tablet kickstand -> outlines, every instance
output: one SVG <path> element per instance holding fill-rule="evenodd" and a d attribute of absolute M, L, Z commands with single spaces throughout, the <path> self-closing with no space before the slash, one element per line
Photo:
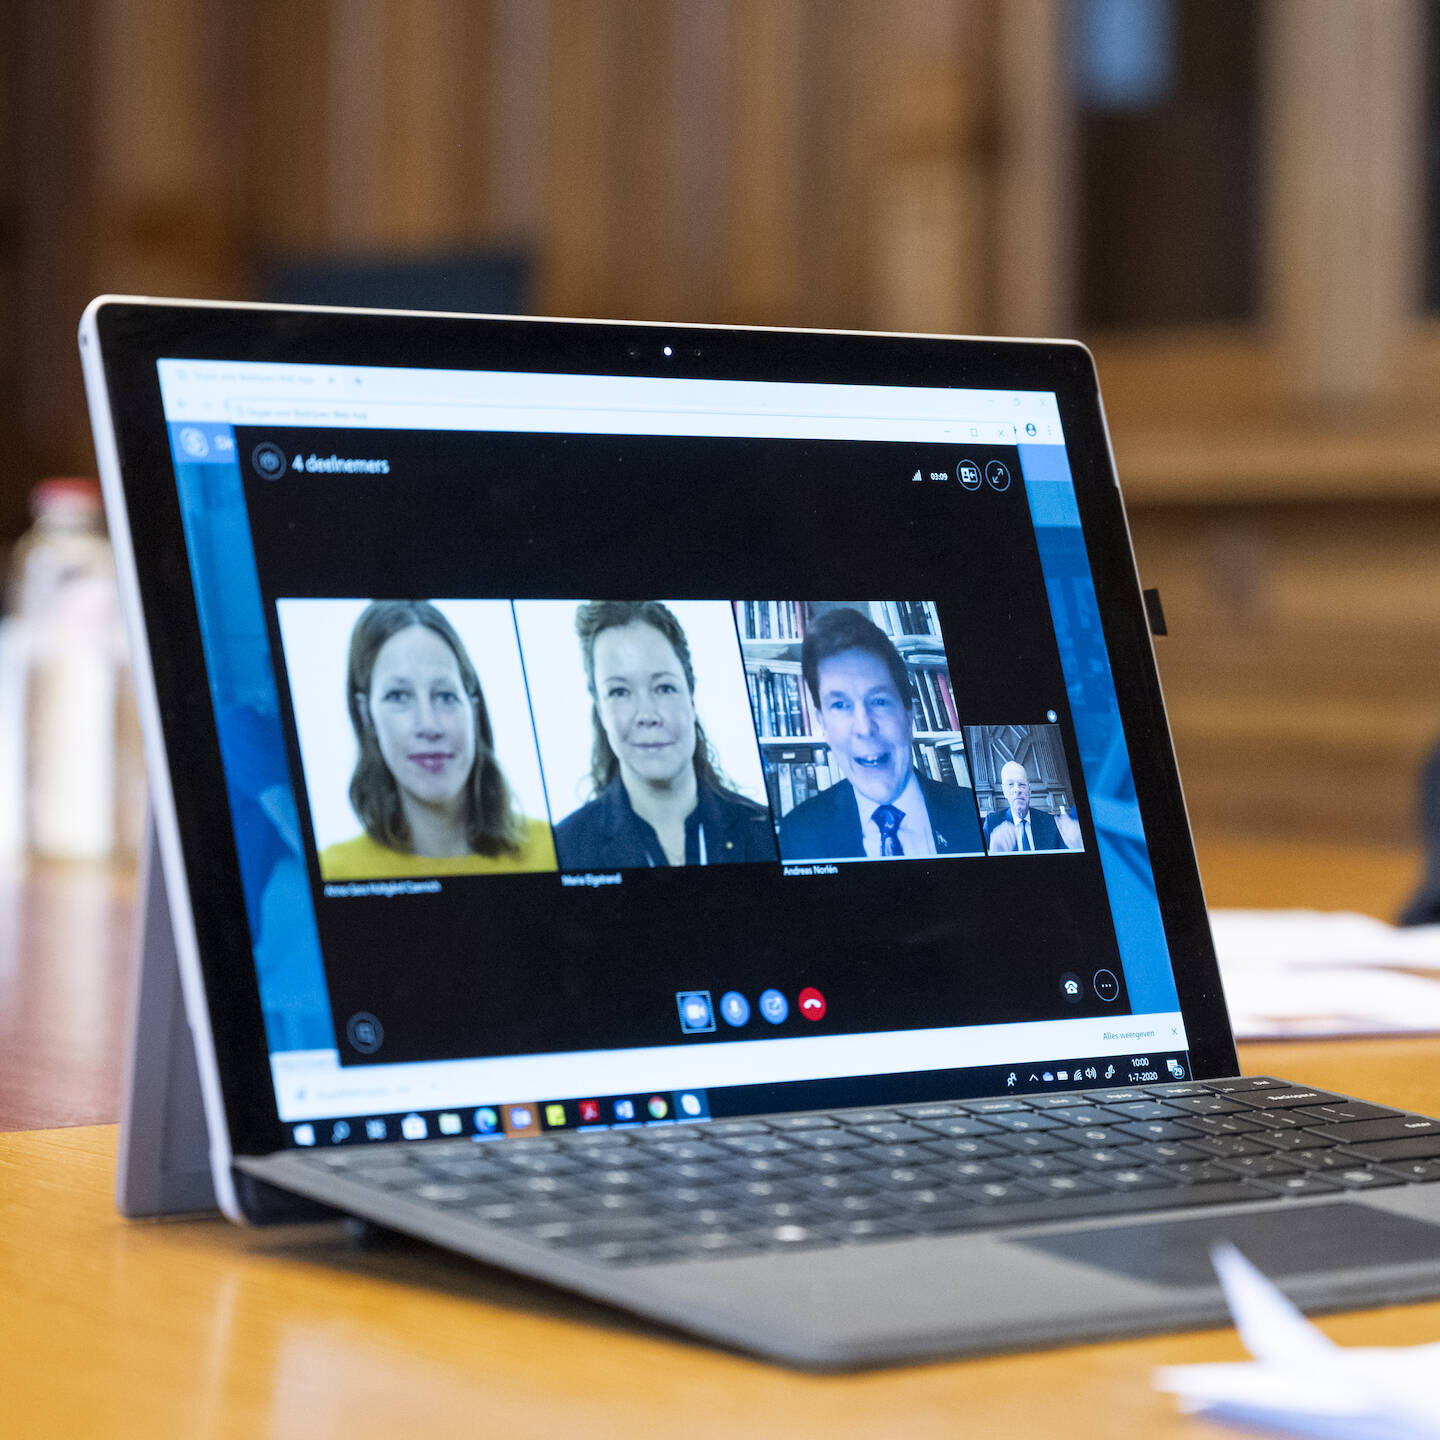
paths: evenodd
<path fill-rule="evenodd" d="M 208 1157 L 208 1136 L 192 1039 L 185 1011 L 164 876 L 152 820 L 147 817 L 141 863 L 136 932 L 136 977 L 125 1073 L 116 1178 L 116 1206 L 128 1217 L 145 1217 L 214 1209 L 216 1204 Z"/>

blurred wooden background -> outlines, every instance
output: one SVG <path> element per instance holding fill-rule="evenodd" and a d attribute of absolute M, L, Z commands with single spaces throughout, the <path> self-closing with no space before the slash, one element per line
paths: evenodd
<path fill-rule="evenodd" d="M 1199 830 L 1366 840 L 1406 838 L 1419 762 L 1440 729 L 1440 326 L 1437 322 L 1435 57 L 1440 34 L 1432 0 L 452 0 L 6 0 L 0 22 L 0 542 L 19 534 L 28 486 L 42 474 L 94 470 L 72 336 L 83 304 L 99 290 L 265 299 L 266 276 L 288 262 L 523 252 L 532 262 L 528 307 L 539 313 L 999 333 L 1078 334 L 1097 351 L 1143 579 L 1162 588 L 1172 632 L 1159 651 L 1183 773 Z"/>

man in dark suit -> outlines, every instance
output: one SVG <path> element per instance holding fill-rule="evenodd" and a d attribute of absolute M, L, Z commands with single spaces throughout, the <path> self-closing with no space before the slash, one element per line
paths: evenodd
<path fill-rule="evenodd" d="M 919 775 L 912 764 L 912 724 L 907 666 L 883 631 L 859 611 L 841 607 L 819 617 L 810 627 L 801 646 L 802 671 L 823 732 L 844 779 L 790 811 L 778 824 L 781 855 L 784 860 L 919 857 L 941 854 L 984 852 L 977 810 L 971 788 L 944 784 Z"/>
<path fill-rule="evenodd" d="M 993 855 L 1076 848 L 1068 845 L 1055 818 L 1046 812 L 1032 809 L 1028 772 L 1020 762 L 1009 761 L 1001 769 L 1002 788 L 1007 801 L 1007 809 L 994 812 L 986 817 L 984 829 L 988 852 Z"/>

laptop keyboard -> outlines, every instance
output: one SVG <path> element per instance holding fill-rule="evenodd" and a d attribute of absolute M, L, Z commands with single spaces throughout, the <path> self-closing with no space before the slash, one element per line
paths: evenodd
<path fill-rule="evenodd" d="M 306 1162 L 406 1200 L 512 1232 L 518 1238 L 615 1266 L 807 1248 L 1088 1216 L 1349 1192 L 1440 1180 L 1440 1122 L 1266 1076 L 903 1106 L 511 1139 L 345 1148 L 306 1154 Z"/>

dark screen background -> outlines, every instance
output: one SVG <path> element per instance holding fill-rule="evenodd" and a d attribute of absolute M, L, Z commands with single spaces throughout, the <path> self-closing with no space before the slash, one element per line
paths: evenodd
<path fill-rule="evenodd" d="M 675 992 L 820 988 L 828 1006 L 819 1026 L 792 1015 L 767 1037 L 983 1024 L 1127 1012 L 1129 1001 L 1064 1003 L 1059 978 L 1080 963 L 1120 965 L 1016 450 L 970 445 L 962 458 L 1005 463 L 1013 479 L 1007 491 L 910 478 L 918 470 L 956 470 L 952 447 L 832 441 L 266 429 L 236 430 L 272 655 L 282 655 L 273 609 L 277 597 L 456 598 L 743 598 L 923 595 L 936 601 L 961 723 L 1031 722 L 1058 713 L 1087 850 L 1015 861 L 978 857 L 838 865 L 838 874 L 786 879 L 778 863 L 627 872 L 618 887 L 564 888 L 555 874 L 444 878 L 439 894 L 326 898 L 317 872 L 285 675 L 277 673 L 296 796 L 301 800 L 325 973 L 342 1064 L 756 1039 L 755 1021 L 741 1031 L 682 1037 L 676 1018 Z M 262 440 L 295 454 L 387 459 L 389 475 L 257 475 L 248 458 Z M 364 1057 L 346 1043 L 346 1019 L 360 1011 L 380 1018 L 384 1046 Z"/>

